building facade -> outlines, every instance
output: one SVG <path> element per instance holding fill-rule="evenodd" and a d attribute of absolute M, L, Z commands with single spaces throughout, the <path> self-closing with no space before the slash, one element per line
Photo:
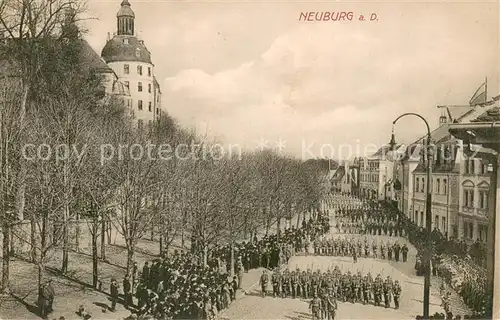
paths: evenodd
<path fill-rule="evenodd" d="M 130 109 L 138 122 L 139 126 L 146 124 L 151 124 L 154 120 L 159 118 L 162 112 L 161 103 L 161 93 L 160 86 L 155 76 L 154 69 L 154 65 L 151 58 L 151 54 L 145 45 L 143 40 L 138 38 L 135 33 L 135 15 L 128 0 L 123 0 L 120 8 L 117 14 L 117 31 L 111 39 L 108 33 L 108 39 L 101 53 L 102 57 L 108 66 L 112 69 L 119 79 L 128 89 L 130 93 L 130 99 L 127 100 L 127 105 Z"/>
<path fill-rule="evenodd" d="M 482 148 L 478 151 L 471 151 L 469 146 L 464 146 L 463 141 L 453 137 L 449 132 L 450 125 L 458 123 L 465 123 L 477 117 L 478 113 L 485 110 L 468 107 L 452 113 L 448 111 L 449 117 L 441 117 L 437 128 L 431 132 L 431 138 L 435 145 L 432 163 L 431 185 L 432 215 L 432 229 L 438 229 L 444 236 L 462 239 L 470 243 L 476 240 L 485 242 L 488 236 L 488 213 L 490 186 L 489 160 L 492 150 Z M 427 164 L 424 160 L 421 150 L 424 136 L 408 147 L 406 156 L 401 160 L 402 172 L 402 198 L 398 202 L 398 206 L 413 222 L 422 227 L 426 227 Z"/>

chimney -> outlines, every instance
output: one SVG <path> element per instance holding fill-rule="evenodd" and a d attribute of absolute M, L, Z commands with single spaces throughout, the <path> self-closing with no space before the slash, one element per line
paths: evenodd
<path fill-rule="evenodd" d="M 110 32 L 108 32 L 107 35 L 107 41 L 110 41 L 111 37 Z"/>

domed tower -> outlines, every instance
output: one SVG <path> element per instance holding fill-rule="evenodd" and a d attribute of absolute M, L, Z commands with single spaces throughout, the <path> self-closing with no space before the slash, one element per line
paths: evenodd
<path fill-rule="evenodd" d="M 154 75 L 154 65 L 151 59 L 151 54 L 144 44 L 143 40 L 138 38 L 135 34 L 135 15 L 128 0 L 123 0 L 117 15 L 117 31 L 113 37 L 108 40 L 101 52 L 101 56 L 117 75 L 120 81 L 124 83 L 129 89 L 131 99 L 127 102 L 128 106 L 133 112 L 140 125 L 149 123 L 158 118 L 161 113 L 161 101 L 160 97 L 161 93 L 159 85 Z"/>
<path fill-rule="evenodd" d="M 135 15 L 128 0 L 122 0 L 121 7 L 117 14 L 117 35 L 129 35 L 134 36 L 134 23 Z"/>

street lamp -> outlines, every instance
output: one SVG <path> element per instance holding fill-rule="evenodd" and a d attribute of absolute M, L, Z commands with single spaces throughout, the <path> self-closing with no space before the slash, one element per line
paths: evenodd
<path fill-rule="evenodd" d="M 392 151 L 396 144 L 394 132 L 395 123 L 400 119 L 406 116 L 415 116 L 421 119 L 425 123 L 427 131 L 424 153 L 427 168 L 426 195 L 426 244 L 423 257 L 424 271 L 424 286 L 423 309 L 423 313 L 424 319 L 429 319 L 430 291 L 430 269 L 432 250 L 431 234 L 432 230 L 431 226 L 432 222 L 432 210 L 431 206 L 432 194 L 431 185 L 432 167 L 433 161 L 432 157 L 431 138 L 431 131 L 428 122 L 420 115 L 416 113 L 404 113 L 395 119 L 392 123 L 392 130 L 391 139 L 389 144 Z"/>

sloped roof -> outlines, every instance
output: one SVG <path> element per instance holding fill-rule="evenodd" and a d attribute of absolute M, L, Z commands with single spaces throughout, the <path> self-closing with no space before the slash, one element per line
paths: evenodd
<path fill-rule="evenodd" d="M 471 120 L 471 122 L 500 122 L 500 107 L 497 106 L 490 109 L 480 115 L 475 119 Z"/>
<path fill-rule="evenodd" d="M 139 40 L 135 36 L 123 35 L 116 35 L 106 43 L 101 53 L 102 58 L 106 61 L 106 63 L 112 62 L 123 61 L 134 61 L 147 63 L 152 64 L 151 59 L 151 55 L 149 51 L 145 46 L 143 42 Z"/>
<path fill-rule="evenodd" d="M 456 169 L 457 170 L 455 166 L 456 162 L 456 157 L 458 153 L 459 146 L 455 145 L 452 145 L 448 147 L 453 149 L 450 150 L 452 156 L 450 160 L 450 161 L 439 160 L 435 161 L 432 167 L 432 172 L 435 173 L 449 173 L 456 172 Z M 422 161 L 420 161 L 417 166 L 413 172 L 426 172 L 427 168 L 426 169 L 426 164 Z"/>
<path fill-rule="evenodd" d="M 82 67 L 95 70 L 100 73 L 115 73 L 105 62 L 94 50 L 85 39 L 79 39 L 80 49 L 80 55 L 79 59 L 81 63 Z M 5 60 L 0 60 L 0 74 L 5 75 L 14 76 L 18 76 L 21 71 L 16 69 L 12 62 Z"/>
<path fill-rule="evenodd" d="M 157 88 L 160 94 L 162 93 L 161 90 L 160 84 L 158 82 L 156 76 L 153 76 L 153 82 L 154 88 Z"/>
<path fill-rule="evenodd" d="M 98 54 L 98 53 L 94 51 L 87 41 L 82 39 L 81 42 L 81 55 L 80 59 L 82 64 L 86 65 L 100 73 L 112 73 L 114 72 Z"/>
<path fill-rule="evenodd" d="M 368 158 L 379 158 L 386 155 L 391 150 L 391 146 L 388 144 L 386 145 L 385 145 L 380 148 L 370 157 Z M 403 145 L 401 144 L 396 144 L 395 146 L 395 150 L 397 150 Z"/>
<path fill-rule="evenodd" d="M 469 106 L 455 106 L 453 107 L 448 107 L 446 108 L 450 119 L 452 121 L 459 121 L 474 109 Z"/>

